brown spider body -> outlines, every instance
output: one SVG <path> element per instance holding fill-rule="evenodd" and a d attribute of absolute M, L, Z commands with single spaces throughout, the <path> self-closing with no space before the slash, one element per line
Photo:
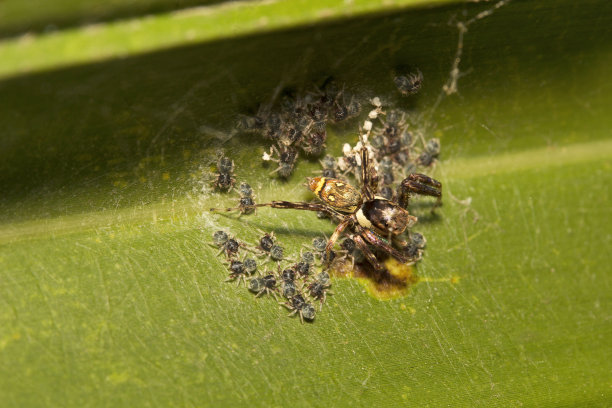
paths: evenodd
<path fill-rule="evenodd" d="M 354 187 L 341 180 L 318 177 L 309 180 L 309 187 L 321 201 L 343 214 L 354 214 L 356 222 L 364 228 L 373 228 L 383 235 L 398 235 L 404 232 L 407 227 L 411 227 L 417 221 L 416 217 L 411 216 L 408 211 L 397 204 L 381 196 L 376 196 L 371 200 L 364 201 L 362 194 Z"/>
<path fill-rule="evenodd" d="M 308 186 L 315 194 L 319 199 L 337 211 L 343 213 L 354 213 L 361 204 L 363 200 L 361 193 L 354 187 L 342 180 L 322 177 L 309 178 Z"/>
<path fill-rule="evenodd" d="M 361 186 L 360 190 L 342 180 L 322 177 L 308 179 L 308 186 L 322 203 L 278 201 L 254 205 L 254 207 L 268 206 L 273 208 L 294 209 L 323 212 L 339 224 L 325 246 L 325 263 L 329 266 L 333 245 L 348 227 L 356 245 L 375 269 L 380 270 L 385 269 L 370 248 L 372 246 L 404 263 L 415 260 L 393 246 L 399 242 L 398 236 L 418 220 L 406 210 L 411 194 L 429 195 L 441 199 L 441 183 L 425 175 L 416 173 L 410 175 L 400 183 L 395 201 L 376 195 L 375 170 L 369 166 L 369 154 L 364 146 L 361 151 Z"/>
<path fill-rule="evenodd" d="M 416 223 L 417 218 L 410 215 L 408 211 L 397 204 L 390 201 L 383 197 L 376 196 L 373 200 L 366 201 L 356 213 L 355 216 L 360 225 L 366 228 L 372 228 L 385 235 L 398 235 L 404 232 L 408 228 L 412 227 Z"/>

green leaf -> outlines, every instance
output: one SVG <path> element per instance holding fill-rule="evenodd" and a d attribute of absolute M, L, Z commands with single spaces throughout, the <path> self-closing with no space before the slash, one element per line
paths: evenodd
<path fill-rule="evenodd" d="M 612 12 L 610 2 L 512 1 L 469 26 L 464 38 L 457 95 L 442 94 L 457 48 L 459 19 L 465 21 L 494 6 L 490 3 L 405 7 L 375 1 L 344 18 L 338 2 L 323 23 L 316 20 L 327 8 L 319 1 L 304 16 L 288 2 L 263 2 L 242 13 L 228 27 L 245 24 L 240 37 L 222 26 L 208 27 L 215 35 L 165 42 L 163 34 L 185 30 L 172 12 L 154 17 L 160 23 L 139 32 L 141 41 L 123 53 L 126 26 L 150 23 L 148 18 L 104 24 L 98 38 L 86 26 L 25 38 L 5 39 L 0 45 L 0 111 L 0 379 L 2 406 L 247 406 L 609 406 L 612 399 L 612 277 L 610 273 L 612 152 L 611 127 Z M 269 297 L 256 298 L 242 287 L 224 283 L 226 268 L 210 244 L 212 232 L 222 227 L 252 243 L 262 230 L 274 231 L 289 253 L 295 254 L 315 236 L 332 233 L 334 226 L 310 213 L 263 208 L 249 217 L 211 215 L 208 207 L 234 205 L 237 195 L 211 193 L 206 180 L 220 148 L 236 161 L 236 179 L 248 181 L 255 189 L 258 201 L 310 199 L 302 180 L 320 167 L 316 161 L 301 160 L 288 183 L 270 177 L 260 158 L 267 142 L 251 135 L 231 134 L 237 114 L 255 110 L 280 86 L 311 86 L 331 75 L 364 97 L 380 96 L 390 104 L 422 114 L 419 124 L 442 142 L 443 153 L 434 173 L 444 184 L 444 205 L 433 218 L 425 206 L 412 209 L 421 218 L 415 229 L 427 237 L 428 247 L 415 272 L 418 279 L 404 296 L 384 301 L 370 296 L 365 283 L 349 278 L 333 279 L 333 294 L 312 324 L 301 324 Z M 391 71 L 403 64 L 417 67 L 426 75 L 422 93 L 412 99 L 401 97 L 393 87 Z M 358 121 L 330 131 L 328 151 L 338 155 L 343 142 L 355 143 Z M 224 4 L 186 25 L 223 20 Z M 269 21 L 283 21 L 268 28 L 252 24 L 270 9 Z"/>

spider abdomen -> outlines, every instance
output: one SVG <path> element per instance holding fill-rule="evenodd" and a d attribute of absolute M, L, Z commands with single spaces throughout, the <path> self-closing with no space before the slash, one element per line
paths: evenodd
<path fill-rule="evenodd" d="M 369 228 L 373 228 L 385 235 L 389 233 L 393 235 L 398 235 L 405 231 L 406 227 L 411 227 L 417 221 L 416 217 L 410 215 L 407 210 L 392 202 L 381 197 L 376 198 L 365 202 L 356 214 L 357 220 L 362 227 Z"/>
<path fill-rule="evenodd" d="M 316 194 L 318 198 L 338 212 L 347 213 L 354 213 L 362 202 L 362 198 L 361 194 L 356 188 L 342 180 L 322 177 L 316 177 L 309 180 L 309 188 Z"/>

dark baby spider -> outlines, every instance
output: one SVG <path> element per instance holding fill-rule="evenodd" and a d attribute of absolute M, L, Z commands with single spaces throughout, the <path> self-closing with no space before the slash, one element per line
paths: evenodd
<path fill-rule="evenodd" d="M 269 253 L 272 248 L 275 244 L 276 239 L 273 232 L 271 233 L 265 233 L 260 239 L 257 248 L 258 249 L 263 252 L 268 253 Z"/>
<path fill-rule="evenodd" d="M 273 233 L 265 233 L 259 240 L 258 244 L 254 249 L 259 252 L 259 256 L 266 255 L 274 261 L 278 262 L 284 259 L 284 248 L 276 243 L 276 239 Z"/>
<path fill-rule="evenodd" d="M 272 294 L 276 299 L 278 290 L 277 285 L 277 281 L 273 274 L 269 274 L 264 276 L 251 279 L 249 283 L 249 290 L 257 295 L 256 297 L 262 296 L 264 294 Z"/>
<path fill-rule="evenodd" d="M 297 291 L 296 282 L 295 283 L 296 272 L 292 269 L 289 268 L 282 271 L 282 274 L 280 271 L 280 265 L 278 268 L 281 279 L 281 292 L 284 297 L 288 299 L 296 295 Z"/>
<path fill-rule="evenodd" d="M 240 195 L 239 202 L 237 207 L 225 208 L 211 208 L 210 211 L 215 212 L 230 212 L 237 211 L 240 213 L 239 216 L 251 214 L 255 211 L 253 191 L 250 185 L 244 182 L 241 182 L 238 190 Z"/>
<path fill-rule="evenodd" d="M 334 293 L 328 290 L 331 286 L 330 278 L 328 273 L 324 271 L 318 274 L 313 282 L 309 284 L 307 288 L 310 295 L 313 298 L 320 301 L 320 309 L 325 302 L 327 294 L 332 294 Z"/>
<path fill-rule="evenodd" d="M 217 163 L 217 173 L 213 182 L 213 186 L 217 189 L 221 191 L 225 191 L 229 192 L 235 184 L 235 179 L 233 176 L 234 162 L 227 157 L 221 156 Z"/>
<path fill-rule="evenodd" d="M 412 95 L 418 93 L 422 86 L 423 80 L 423 75 L 421 71 L 417 69 L 416 72 L 412 72 L 405 75 L 398 75 L 393 78 L 393 80 L 397 88 L 403 96 Z"/>
<path fill-rule="evenodd" d="M 314 308 L 311 303 L 306 302 L 304 298 L 301 294 L 297 294 L 291 298 L 288 302 L 280 303 L 284 306 L 291 310 L 290 316 L 299 313 L 300 319 L 303 324 L 305 320 L 310 321 L 314 320 L 316 312 Z"/>
<path fill-rule="evenodd" d="M 278 167 L 269 174 L 279 173 L 278 176 L 283 179 L 287 179 L 293 172 L 298 156 L 298 152 L 296 148 L 292 146 L 285 146 L 283 145 L 279 148 L 273 145 L 270 149 L 270 153 L 264 152 L 262 159 L 266 162 L 273 161 L 278 163 Z M 278 159 L 273 158 L 274 153 L 277 153 L 279 157 Z"/>
<path fill-rule="evenodd" d="M 226 281 L 236 281 L 238 286 L 242 282 L 246 283 L 246 277 L 253 274 L 257 268 L 257 264 L 252 258 L 248 258 L 243 261 L 234 260 L 230 260 L 229 271 L 229 275 Z"/>
<path fill-rule="evenodd" d="M 268 206 L 273 208 L 305 210 L 326 213 L 339 224 L 325 246 L 325 255 L 326 266 L 329 266 L 332 249 L 336 241 L 346 229 L 350 229 L 352 238 L 370 264 L 377 270 L 385 269 L 370 248 L 370 246 L 393 257 L 402 263 L 407 263 L 410 259 L 401 251 L 395 248 L 397 237 L 416 222 L 417 218 L 409 214 L 407 209 L 411 195 L 416 194 L 436 197 L 440 203 L 442 195 L 440 182 L 423 174 L 415 173 L 411 174 L 398 185 L 397 198 L 392 200 L 376 195 L 374 180 L 375 172 L 371 167 L 368 150 L 363 144 L 360 151 L 361 163 L 361 189 L 356 188 L 342 180 L 317 177 L 309 179 L 308 186 L 322 203 L 275 201 L 256 205 L 256 207 Z"/>
<path fill-rule="evenodd" d="M 244 244 L 240 243 L 236 239 L 228 237 L 228 234 L 223 231 L 217 231 L 213 233 L 213 243 L 215 247 L 221 248 L 219 254 L 225 252 L 227 258 L 229 259 L 238 254 L 240 247 L 244 247 Z"/>

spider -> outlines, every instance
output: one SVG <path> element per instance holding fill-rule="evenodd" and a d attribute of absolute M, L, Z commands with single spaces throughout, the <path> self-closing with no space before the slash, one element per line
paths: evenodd
<path fill-rule="evenodd" d="M 316 313 L 315 309 L 312 304 L 307 302 L 301 294 L 297 294 L 288 301 L 280 304 L 291 310 L 290 316 L 297 314 L 299 314 L 302 325 L 305 321 L 303 320 L 310 321 L 314 320 Z"/>
<path fill-rule="evenodd" d="M 308 251 L 301 253 L 300 261 L 293 265 L 291 268 L 299 277 L 303 278 L 307 278 L 310 274 L 315 261 L 315 257 L 313 253 Z"/>
<path fill-rule="evenodd" d="M 256 253 L 260 257 L 264 256 L 274 261 L 279 262 L 285 259 L 284 252 L 284 248 L 276 243 L 276 238 L 273 232 L 271 233 L 265 233 L 259 240 L 257 246 L 254 248 L 249 250 Z M 250 208 L 253 209 L 258 205 L 251 205 Z M 212 209 L 209 211 L 221 211 L 218 209 Z"/>
<path fill-rule="evenodd" d="M 312 254 L 320 258 L 323 264 L 329 259 L 330 263 L 334 259 L 336 255 L 334 251 L 326 252 L 326 246 L 328 241 L 327 238 L 321 237 L 315 237 L 312 241 L 312 248 L 314 253 Z M 325 218 L 329 218 L 329 213 L 323 212 Z M 319 215 L 319 213 L 316 214 Z"/>
<path fill-rule="evenodd" d="M 375 172 L 370 165 L 369 153 L 363 143 L 360 150 L 361 166 L 361 188 L 358 189 L 342 180 L 317 177 L 308 179 L 308 186 L 322 203 L 276 201 L 254 205 L 259 208 L 265 206 L 282 209 L 292 209 L 322 212 L 327 214 L 339 224 L 325 246 L 325 267 L 329 267 L 331 259 L 330 255 L 336 241 L 347 228 L 352 232 L 352 238 L 370 264 L 377 270 L 384 270 L 384 266 L 379 262 L 369 246 L 370 245 L 406 264 L 411 259 L 393 246 L 399 235 L 416 223 L 417 218 L 409 214 L 407 210 L 411 194 L 416 194 L 436 197 L 440 204 L 442 195 L 440 182 L 423 174 L 413 172 L 399 184 L 396 200 L 390 200 L 376 194 Z"/>
<path fill-rule="evenodd" d="M 320 305 L 319 310 L 321 310 L 323 303 L 325 303 L 327 294 L 332 294 L 334 293 L 328 290 L 331 285 L 329 274 L 326 272 L 322 272 L 317 275 L 315 279 L 307 288 L 310 295 L 313 298 L 320 301 Z"/>
<path fill-rule="evenodd" d="M 220 249 L 218 255 L 225 252 L 227 260 L 233 259 L 233 256 L 237 255 L 240 248 L 245 246 L 245 244 L 241 243 L 234 238 L 230 238 L 226 232 L 222 231 L 216 231 L 213 235 L 213 245 Z"/>
<path fill-rule="evenodd" d="M 252 273 L 245 267 L 245 263 L 241 261 L 235 260 L 230 260 L 229 270 L 230 272 L 226 282 L 232 281 L 236 281 L 237 285 L 240 285 L 241 282 L 244 282 L 246 286 L 246 276 Z"/>
<path fill-rule="evenodd" d="M 418 93 L 422 86 L 423 80 L 423 75 L 421 71 L 417 69 L 416 72 L 411 72 L 406 75 L 401 75 L 395 76 L 393 80 L 397 88 L 403 96 L 412 95 Z"/>
<path fill-rule="evenodd" d="M 286 180 L 293 172 L 298 156 L 298 151 L 292 146 L 286 146 L 279 149 L 274 145 L 270 147 L 270 153 L 264 152 L 262 159 L 265 161 L 272 161 L 276 162 L 280 165 L 274 170 L 270 174 L 278 173 L 279 177 Z M 274 153 L 277 153 L 279 157 L 278 159 L 273 158 Z"/>
<path fill-rule="evenodd" d="M 346 261 L 350 262 L 353 267 L 354 267 L 356 256 L 359 252 L 353 239 L 349 237 L 345 237 L 345 239 L 340 243 L 341 250 L 342 256 L 338 257 L 339 261 Z"/>
<path fill-rule="evenodd" d="M 440 142 L 438 138 L 434 138 L 429 140 L 426 144 L 424 149 L 420 156 L 418 157 L 418 161 L 420 165 L 426 166 L 430 166 L 438 156 L 440 153 Z"/>
<path fill-rule="evenodd" d="M 322 172 L 322 176 L 328 178 L 337 178 L 336 175 L 336 171 L 337 165 L 336 160 L 333 156 L 329 155 L 326 155 L 320 162 L 323 169 Z"/>
<path fill-rule="evenodd" d="M 231 159 L 222 155 L 221 154 L 217 163 L 217 173 L 213 182 L 213 187 L 221 191 L 225 191 L 229 192 L 233 187 L 235 183 L 235 178 L 233 177 L 234 163 Z"/>
<path fill-rule="evenodd" d="M 255 211 L 254 202 L 254 198 L 252 189 L 250 185 L 244 182 L 242 182 L 239 187 L 239 191 L 240 197 L 239 202 L 237 207 L 225 208 L 211 208 L 210 211 L 215 212 L 230 212 L 237 211 L 240 213 L 239 216 L 251 214 Z"/>
<path fill-rule="evenodd" d="M 281 278 L 281 292 L 285 298 L 289 299 L 296 295 L 297 291 L 295 279 L 296 275 L 295 271 L 291 269 L 284 269 L 280 274 L 280 265 L 278 268 L 279 274 Z"/>
<path fill-rule="evenodd" d="M 259 297 L 265 294 L 270 294 L 277 298 L 276 294 L 278 291 L 276 278 L 271 273 L 262 277 L 253 278 L 249 282 L 249 290 L 257 295 L 255 297 Z"/>
<path fill-rule="evenodd" d="M 319 156 L 325 149 L 325 143 L 327 135 L 324 122 L 317 122 L 323 124 L 321 125 L 315 126 L 306 136 L 303 141 L 301 146 L 303 150 L 307 155 L 314 156 Z"/>

